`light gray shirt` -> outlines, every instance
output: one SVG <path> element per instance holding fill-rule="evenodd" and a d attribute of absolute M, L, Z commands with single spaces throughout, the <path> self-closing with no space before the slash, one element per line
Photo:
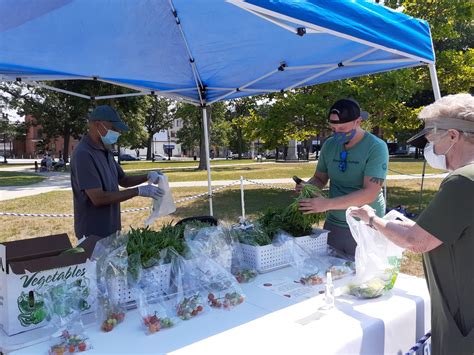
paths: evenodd
<path fill-rule="evenodd" d="M 105 148 L 97 145 L 85 134 L 74 151 L 71 160 L 71 183 L 73 192 L 74 214 L 74 224 L 76 237 L 80 238 L 83 236 L 95 235 L 101 237 L 106 237 L 116 232 L 121 229 L 120 203 L 115 203 L 104 206 L 95 207 L 84 191 L 88 189 L 100 188 L 104 191 L 112 192 L 119 191 L 118 181 L 126 175 L 115 160 L 111 151 L 103 149 Z"/>

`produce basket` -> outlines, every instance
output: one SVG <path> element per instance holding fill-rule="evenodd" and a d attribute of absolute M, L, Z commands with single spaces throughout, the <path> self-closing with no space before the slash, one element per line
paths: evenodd
<path fill-rule="evenodd" d="M 263 246 L 256 246 L 241 244 L 244 263 L 249 267 L 255 269 L 260 273 L 266 273 L 281 268 L 289 266 L 290 264 L 289 256 L 286 252 L 286 246 L 275 246 L 271 244 Z M 315 228 L 312 235 L 308 236 L 299 237 L 295 239 L 297 243 L 311 251 L 318 253 L 325 254 L 327 253 L 327 239 L 329 231 Z"/>
<path fill-rule="evenodd" d="M 163 264 L 144 269 L 142 277 L 151 280 L 156 280 L 157 284 L 157 289 L 163 293 L 168 292 L 170 284 L 170 271 L 171 269 L 170 264 Z M 118 299 L 119 299 L 121 304 L 125 304 L 129 308 L 136 308 L 136 300 L 135 300 L 132 292 L 128 286 L 123 279 L 119 278 L 120 279 L 113 279 L 111 282 L 111 290 L 112 294 L 117 295 Z"/>

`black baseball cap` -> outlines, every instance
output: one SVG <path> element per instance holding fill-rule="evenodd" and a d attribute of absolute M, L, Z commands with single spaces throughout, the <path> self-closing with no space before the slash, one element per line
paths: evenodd
<path fill-rule="evenodd" d="M 330 121 L 330 123 L 337 124 L 345 123 L 353 121 L 360 117 L 364 120 L 368 119 L 369 115 L 367 111 L 361 111 L 360 107 L 357 101 L 350 99 L 341 99 L 332 105 L 329 111 L 328 116 L 328 121 L 331 114 L 335 114 L 339 117 L 339 121 Z"/>
<path fill-rule="evenodd" d="M 88 121 L 106 121 L 111 122 L 113 127 L 121 131 L 129 131 L 129 127 L 122 121 L 118 112 L 108 105 L 102 105 L 94 108 L 94 110 L 89 114 Z"/>

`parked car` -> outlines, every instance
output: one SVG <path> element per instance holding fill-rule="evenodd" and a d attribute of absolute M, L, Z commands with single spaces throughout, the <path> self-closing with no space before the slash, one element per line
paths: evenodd
<path fill-rule="evenodd" d="M 276 153 L 274 152 L 270 152 L 268 153 L 264 156 L 268 159 L 275 159 L 276 157 Z"/>
<path fill-rule="evenodd" d="M 154 154 L 154 161 L 159 160 L 168 160 L 168 157 L 158 153 L 159 154 Z M 153 155 L 152 158 L 153 160 Z"/>
<path fill-rule="evenodd" d="M 135 161 L 140 160 L 140 158 L 129 154 L 124 154 L 120 155 L 120 160 L 125 161 Z"/>

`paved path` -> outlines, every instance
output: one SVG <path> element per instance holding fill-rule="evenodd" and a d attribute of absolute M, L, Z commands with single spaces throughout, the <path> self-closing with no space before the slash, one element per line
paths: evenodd
<path fill-rule="evenodd" d="M 0 201 L 35 195 L 48 192 L 62 190 L 69 190 L 71 189 L 69 173 L 49 172 L 51 173 L 40 173 L 39 175 L 45 176 L 48 178 L 40 183 L 24 186 L 0 187 Z M 207 181 L 188 181 L 184 182 L 171 182 L 169 187 L 203 187 L 207 186 Z M 289 178 L 283 178 L 281 179 L 250 179 L 254 181 L 265 184 L 292 184 L 293 180 Z M 398 180 L 421 179 L 421 174 L 413 174 L 411 175 L 388 175 L 387 180 Z M 232 180 L 216 180 L 211 182 L 213 186 L 220 186 L 229 184 Z M 443 178 L 448 174 L 429 174 L 424 177 L 428 179 L 435 178 Z M 252 183 L 245 181 L 246 186 L 252 184 Z"/>

